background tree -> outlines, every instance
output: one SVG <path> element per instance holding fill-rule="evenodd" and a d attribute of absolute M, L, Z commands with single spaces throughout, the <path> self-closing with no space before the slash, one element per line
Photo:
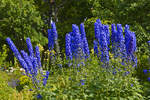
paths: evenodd
<path fill-rule="evenodd" d="M 26 38 L 26 37 L 30 37 L 32 42 L 37 44 L 38 43 L 42 44 L 43 46 L 47 41 L 47 40 L 42 34 L 42 28 L 44 23 L 43 22 L 40 15 L 39 11 L 37 11 L 33 1 L 31 0 L 30 1 L 24 0 L 0 0 L 0 14 L 1 12 L 0 21 L 0 41 L 1 41 L 0 45 L 1 45 L 6 42 L 5 41 L 6 37 L 10 37 L 15 43 L 17 46 L 18 47 L 22 49 L 23 47 L 24 49 L 24 42 Z"/>

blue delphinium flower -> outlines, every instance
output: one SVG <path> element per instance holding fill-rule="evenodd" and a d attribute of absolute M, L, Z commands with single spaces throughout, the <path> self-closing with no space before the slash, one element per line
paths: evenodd
<path fill-rule="evenodd" d="M 79 32 L 79 29 L 77 25 L 73 24 L 72 27 L 72 31 L 73 29 L 72 33 L 74 37 L 73 36 L 74 40 L 71 46 L 72 46 L 72 51 L 73 55 L 76 59 L 79 58 L 80 60 L 83 54 L 82 45 L 81 36 Z"/>
<path fill-rule="evenodd" d="M 68 60 L 72 60 L 72 56 L 71 45 L 71 38 L 70 34 L 66 34 L 65 43 L 66 41 L 65 46 L 66 51 L 65 49 L 66 56 L 67 61 Z"/>
<path fill-rule="evenodd" d="M 149 70 L 145 69 L 143 70 L 144 74 L 147 74 L 149 72 L 147 71 Z"/>
<path fill-rule="evenodd" d="M 115 59 L 118 55 L 117 52 L 117 48 L 118 46 L 116 42 L 117 42 L 117 32 L 115 24 L 113 24 L 111 25 L 111 29 L 112 35 L 111 35 L 112 49 L 112 54 L 113 52 Z"/>
<path fill-rule="evenodd" d="M 109 55 L 108 48 L 106 35 L 104 30 L 104 26 L 103 25 L 100 35 L 100 40 L 99 41 L 101 54 L 101 60 L 104 64 L 108 64 L 109 62 Z"/>
<path fill-rule="evenodd" d="M 100 34 L 100 30 L 99 25 L 96 21 L 94 24 L 95 37 L 96 41 L 99 41 Z"/>
<path fill-rule="evenodd" d="M 54 22 L 51 23 L 52 30 L 53 36 L 55 37 L 53 37 L 55 41 L 58 39 L 58 34 L 56 28 L 56 26 Z"/>
<path fill-rule="evenodd" d="M 118 51 L 117 53 L 120 54 L 117 56 L 120 56 L 124 62 L 124 60 L 125 60 L 127 55 L 126 52 L 125 40 L 123 36 L 123 32 L 122 25 L 121 24 L 117 24 L 117 38 L 118 42 L 117 40 L 118 48 L 117 52 Z"/>
<path fill-rule="evenodd" d="M 109 29 L 109 25 L 104 25 L 104 30 L 106 34 L 107 44 L 110 45 L 110 34 Z"/>
<path fill-rule="evenodd" d="M 37 99 L 42 99 L 42 97 L 39 93 L 37 96 Z"/>
<path fill-rule="evenodd" d="M 53 29 L 48 29 L 48 46 L 49 50 L 52 50 L 54 47 L 54 36 L 52 30 Z"/>
<path fill-rule="evenodd" d="M 46 86 L 49 75 L 50 74 L 49 71 L 46 71 L 46 75 L 44 77 L 46 78 L 43 78 L 43 86 Z"/>
<path fill-rule="evenodd" d="M 28 73 L 27 69 L 28 67 L 26 63 L 22 57 L 18 50 L 10 38 L 7 38 L 6 40 L 10 48 L 13 52 L 15 56 L 19 61 L 20 65 L 24 68 L 27 73 Z"/>
<path fill-rule="evenodd" d="M 85 85 L 85 80 L 80 80 L 81 85 Z"/>
<path fill-rule="evenodd" d="M 136 38 L 135 33 L 130 31 L 129 28 L 129 27 L 127 24 L 125 27 L 125 41 L 127 56 L 128 60 L 133 62 L 134 63 L 133 66 L 134 67 L 138 66 L 137 65 L 137 58 L 134 53 L 136 52 Z"/>
<path fill-rule="evenodd" d="M 35 56 L 33 59 L 32 65 L 33 63 L 33 71 L 35 76 L 36 76 L 38 72 L 38 68 L 36 67 L 38 67 L 37 58 Z"/>
<path fill-rule="evenodd" d="M 34 54 L 33 48 L 32 45 L 30 38 L 27 38 L 26 41 L 29 53 L 31 58 L 33 58 Z"/>
<path fill-rule="evenodd" d="M 150 82 L 150 77 L 148 77 L 148 81 Z"/>
<path fill-rule="evenodd" d="M 41 61 L 39 48 L 37 45 L 35 48 L 35 53 L 37 60 L 38 66 L 40 69 L 41 65 Z"/>
<path fill-rule="evenodd" d="M 94 45 L 94 54 L 98 56 L 96 57 L 99 57 L 99 53 L 98 46 L 98 42 L 95 40 L 93 41 Z"/>
<path fill-rule="evenodd" d="M 150 47 L 150 41 L 147 42 Z"/>
<path fill-rule="evenodd" d="M 33 74 L 33 66 L 30 58 L 27 53 L 23 50 L 21 50 L 21 53 L 24 59 L 28 66 L 28 68 L 27 68 L 29 73 L 32 74 Z"/>
<path fill-rule="evenodd" d="M 85 55 L 85 58 L 88 58 L 90 55 L 89 47 L 88 46 L 88 42 L 86 38 L 86 32 L 85 34 L 84 24 L 82 23 L 80 24 L 81 34 L 81 38 L 83 42 L 83 51 Z"/>

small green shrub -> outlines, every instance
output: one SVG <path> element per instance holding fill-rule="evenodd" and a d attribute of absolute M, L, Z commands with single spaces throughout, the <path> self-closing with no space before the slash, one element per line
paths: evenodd
<path fill-rule="evenodd" d="M 143 100 L 144 97 L 142 95 L 143 91 L 142 89 L 142 85 L 140 85 L 137 78 L 133 77 L 134 71 L 132 67 L 130 66 L 121 66 L 123 65 L 116 63 L 118 64 L 114 65 L 114 61 L 112 61 L 113 67 L 112 69 L 111 65 L 109 69 L 102 68 L 100 64 L 98 63 L 98 59 L 94 57 L 91 57 L 91 60 L 88 61 L 84 67 L 83 66 L 78 69 L 74 68 L 63 68 L 59 70 L 52 70 L 53 74 L 50 75 L 46 86 L 41 88 L 36 94 L 40 94 L 41 95 L 43 100 L 54 100 L 52 99 L 61 100 L 88 100 L 131 100 L 129 99 L 136 100 Z"/>

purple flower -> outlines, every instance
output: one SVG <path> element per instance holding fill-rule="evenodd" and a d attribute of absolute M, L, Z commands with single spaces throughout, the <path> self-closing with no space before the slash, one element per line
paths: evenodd
<path fill-rule="evenodd" d="M 82 46 L 81 36 L 79 32 L 79 29 L 77 25 L 73 24 L 72 27 L 72 29 L 71 38 L 72 36 L 71 41 L 72 41 L 71 46 L 72 53 L 75 58 L 81 58 L 83 54 L 83 49 L 82 51 L 83 46 L 82 48 L 83 44 Z"/>
<path fill-rule="evenodd" d="M 35 48 L 35 54 L 37 59 L 38 67 L 40 68 L 41 67 L 41 63 L 40 54 L 39 47 L 37 45 Z"/>
<path fill-rule="evenodd" d="M 94 24 L 95 37 L 96 40 L 99 41 L 100 33 L 99 25 L 96 21 Z"/>
<path fill-rule="evenodd" d="M 53 29 L 48 29 L 48 46 L 49 50 L 52 50 L 54 47 L 54 36 L 52 30 Z"/>
<path fill-rule="evenodd" d="M 85 80 L 80 80 L 81 85 L 85 85 L 85 82 L 84 84 Z"/>
<path fill-rule="evenodd" d="M 146 70 L 145 68 L 143 71 L 144 74 L 147 74 L 148 72 L 147 68 Z"/>
<path fill-rule="evenodd" d="M 19 61 L 20 64 L 25 70 L 27 73 L 27 69 L 28 67 L 26 63 L 22 57 L 18 50 L 14 44 L 11 40 L 12 39 L 8 38 L 6 40 L 10 48 L 13 52 L 15 56 Z"/>
<path fill-rule="evenodd" d="M 71 38 L 70 34 L 66 34 L 66 39 L 65 37 L 66 41 L 65 47 L 66 45 L 65 49 L 67 49 L 65 51 L 66 55 L 66 59 L 68 59 L 72 60 L 72 56 L 71 45 Z"/>
<path fill-rule="evenodd" d="M 80 25 L 81 33 L 81 37 L 83 45 L 83 53 L 85 54 L 85 58 L 88 58 L 90 54 L 90 53 L 87 40 L 86 37 L 84 26 L 84 24 L 82 22 Z"/>
<path fill-rule="evenodd" d="M 99 58 L 98 54 L 99 54 L 98 46 L 98 42 L 95 40 L 93 41 L 94 45 L 94 54 L 96 54 Z"/>
<path fill-rule="evenodd" d="M 107 43 L 109 46 L 110 42 L 110 34 L 109 29 L 109 25 L 104 25 L 104 30 L 106 34 Z"/>
<path fill-rule="evenodd" d="M 42 99 L 42 97 L 39 93 L 37 96 L 37 99 Z"/>
<path fill-rule="evenodd" d="M 146 42 L 150 45 L 150 41 Z"/>
<path fill-rule="evenodd" d="M 23 50 L 21 50 L 21 53 L 24 59 L 28 66 L 27 68 L 29 73 L 32 74 L 33 74 L 32 70 L 33 72 L 33 66 L 30 58 L 27 53 Z"/>
<path fill-rule="evenodd" d="M 43 86 L 46 86 L 47 82 L 47 79 L 45 78 L 43 78 Z"/>
<path fill-rule="evenodd" d="M 150 82 L 150 77 L 148 77 L 148 81 Z"/>
<path fill-rule="evenodd" d="M 112 35 L 111 35 L 112 49 L 112 53 L 113 53 L 115 58 L 118 56 L 117 51 L 117 42 L 116 44 L 117 40 L 117 32 L 115 24 L 113 24 L 111 25 L 111 29 Z"/>
<path fill-rule="evenodd" d="M 26 41 L 28 49 L 30 56 L 31 57 L 35 56 L 34 55 L 34 53 L 32 45 L 30 38 L 27 38 Z"/>
<path fill-rule="evenodd" d="M 117 40 L 118 48 L 117 52 L 118 51 L 117 53 L 119 54 L 117 55 L 120 56 L 123 60 L 126 59 L 127 54 L 126 53 L 125 40 L 123 36 L 123 32 L 122 25 L 121 24 L 117 24 L 117 38 L 118 42 Z"/>
<path fill-rule="evenodd" d="M 104 64 L 108 64 L 109 62 L 109 55 L 108 48 L 106 35 L 104 30 L 104 26 L 103 26 L 100 34 L 100 38 L 99 41 L 101 54 L 101 60 Z"/>

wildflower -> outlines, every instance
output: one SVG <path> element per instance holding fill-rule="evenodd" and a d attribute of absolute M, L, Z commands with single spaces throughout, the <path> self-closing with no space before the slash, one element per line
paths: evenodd
<path fill-rule="evenodd" d="M 150 47 L 150 41 L 146 42 L 149 44 Z"/>
<path fill-rule="evenodd" d="M 90 53 L 87 40 L 86 37 L 84 26 L 84 24 L 82 23 L 80 24 L 81 34 L 81 38 L 83 42 L 83 53 L 85 53 L 85 58 L 88 58 L 90 54 Z"/>
<path fill-rule="evenodd" d="M 104 25 L 104 30 L 106 34 L 107 43 L 109 46 L 110 42 L 110 38 L 109 27 L 108 25 Z"/>
<path fill-rule="evenodd" d="M 100 40 L 99 41 L 101 54 L 101 60 L 104 64 L 108 64 L 109 62 L 109 55 L 107 42 L 106 35 L 104 29 L 104 28 L 103 26 L 100 34 Z"/>
<path fill-rule="evenodd" d="M 99 58 L 98 52 L 99 54 L 98 47 L 98 42 L 95 40 L 93 41 L 94 45 L 94 54 L 96 54 Z"/>
<path fill-rule="evenodd" d="M 112 54 L 113 52 L 115 59 L 117 56 L 117 51 L 116 53 L 117 49 L 117 43 L 116 45 L 117 37 L 116 33 L 117 35 L 117 33 L 115 24 L 113 24 L 111 25 L 111 29 L 112 35 L 111 35 L 112 49 Z"/>
<path fill-rule="evenodd" d="M 7 38 L 6 40 L 10 48 L 13 52 L 15 56 L 19 61 L 19 62 L 21 65 L 25 70 L 27 73 L 27 69 L 28 67 L 26 63 L 22 57 L 18 50 L 10 38 Z"/>
<path fill-rule="evenodd" d="M 148 81 L 150 82 L 150 77 L 148 77 Z"/>
<path fill-rule="evenodd" d="M 149 72 L 147 71 L 149 70 L 145 69 L 143 70 L 144 74 L 147 74 Z"/>
<path fill-rule="evenodd" d="M 42 99 L 42 97 L 39 93 L 37 96 L 37 99 Z"/>
<path fill-rule="evenodd" d="M 85 82 L 84 84 L 85 80 L 80 80 L 81 85 L 85 85 Z"/>
<path fill-rule="evenodd" d="M 71 42 L 72 40 L 71 47 L 72 53 L 75 58 L 77 59 L 78 57 L 80 60 L 83 54 L 82 45 L 81 37 L 79 31 L 79 29 L 77 25 L 73 24 L 72 26 L 72 30 L 73 30 L 71 33 L 72 38 L 70 39 L 72 39 Z"/>
<path fill-rule="evenodd" d="M 94 24 L 95 37 L 96 41 L 99 41 L 100 33 L 99 25 L 96 21 Z"/>
<path fill-rule="evenodd" d="M 41 63 L 40 54 L 39 47 L 37 45 L 35 48 L 35 54 L 37 59 L 38 67 L 40 68 L 41 67 Z"/>
<path fill-rule="evenodd" d="M 133 84 L 131 84 L 131 87 L 133 87 Z"/>
<path fill-rule="evenodd" d="M 121 24 L 117 24 L 117 38 L 118 42 L 117 40 L 118 46 L 118 50 L 119 48 L 118 52 L 117 52 L 122 59 L 123 60 L 125 60 L 127 55 L 126 53 L 125 40 L 123 36 L 123 30 Z"/>
<path fill-rule="evenodd" d="M 52 29 L 48 29 L 48 48 L 50 52 L 54 47 L 54 36 L 52 32 Z"/>
<path fill-rule="evenodd" d="M 43 78 L 43 86 L 46 86 L 47 82 L 47 79 L 45 78 Z"/>
<path fill-rule="evenodd" d="M 66 48 L 65 52 L 66 54 L 66 59 L 68 59 L 72 60 L 72 56 L 71 45 L 71 38 L 70 34 L 66 34 L 66 39 L 65 37 L 66 41 L 65 47 L 66 45 L 65 49 Z"/>
<path fill-rule="evenodd" d="M 55 23 L 53 21 L 51 24 L 53 36 L 55 37 L 53 37 L 55 41 L 58 39 L 58 36 Z"/>
<path fill-rule="evenodd" d="M 31 89 L 29 89 L 29 91 L 34 91 Z"/>
<path fill-rule="evenodd" d="M 28 66 L 27 68 L 29 73 L 32 74 L 33 74 L 32 70 L 33 72 L 33 66 L 30 58 L 27 53 L 23 50 L 21 50 L 21 53 L 24 59 Z"/>
<path fill-rule="evenodd" d="M 34 53 L 32 45 L 30 38 L 27 38 L 26 41 L 29 53 L 31 58 L 34 56 Z"/>

